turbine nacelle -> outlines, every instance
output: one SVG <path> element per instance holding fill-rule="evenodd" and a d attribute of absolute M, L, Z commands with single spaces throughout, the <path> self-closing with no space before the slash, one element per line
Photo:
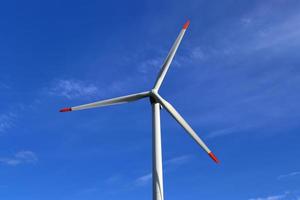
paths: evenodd
<path fill-rule="evenodd" d="M 151 100 L 152 98 L 151 102 L 153 103 L 154 102 L 159 102 L 158 99 L 158 94 L 159 96 L 158 91 L 159 90 L 153 89 L 148 92 L 150 92 L 149 96 Z"/>

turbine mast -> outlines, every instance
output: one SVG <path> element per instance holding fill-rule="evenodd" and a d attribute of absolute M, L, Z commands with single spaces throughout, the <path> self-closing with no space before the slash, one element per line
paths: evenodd
<path fill-rule="evenodd" d="M 153 200 L 164 200 L 163 183 L 163 179 L 162 158 L 162 154 L 161 135 L 160 108 L 160 104 L 157 102 L 155 98 L 151 97 L 150 96 L 150 100 L 152 107 L 152 158 L 152 178 L 153 186 L 152 184 L 153 190 Z"/>

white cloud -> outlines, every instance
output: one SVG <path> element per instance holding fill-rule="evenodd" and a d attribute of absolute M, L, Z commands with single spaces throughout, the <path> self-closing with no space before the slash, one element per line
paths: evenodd
<path fill-rule="evenodd" d="M 280 180 L 284 179 L 289 178 L 300 175 L 300 171 L 297 171 L 293 172 L 286 174 L 278 176 L 277 179 Z"/>
<path fill-rule="evenodd" d="M 176 158 L 169 159 L 164 162 L 166 166 L 167 165 L 179 165 L 183 164 L 187 162 L 191 159 L 191 156 L 189 155 L 181 155 L 183 156 L 174 157 Z"/>
<path fill-rule="evenodd" d="M 148 173 L 148 174 L 138 177 L 135 181 L 135 184 L 138 186 L 143 186 L 149 183 L 152 179 L 152 173 Z"/>
<path fill-rule="evenodd" d="M 264 6 L 267 6 L 270 12 L 265 12 L 258 8 L 247 14 L 236 21 L 231 22 L 225 30 L 223 26 L 217 26 L 213 27 L 213 31 L 219 34 L 209 36 L 215 40 L 215 45 L 208 45 L 202 42 L 193 44 L 190 48 L 188 59 L 181 59 L 184 65 L 187 62 L 192 63 L 220 60 L 225 56 L 229 60 L 233 58 L 235 61 L 239 59 L 248 57 L 252 55 L 251 53 L 260 52 L 263 50 L 267 51 L 268 55 L 277 50 L 288 50 L 289 48 L 300 44 L 300 15 L 297 13 L 293 13 L 281 17 L 281 20 L 273 20 L 274 16 L 270 5 L 268 4 Z"/>
<path fill-rule="evenodd" d="M 0 157 L 0 163 L 11 166 L 16 166 L 22 164 L 33 164 L 37 162 L 38 160 L 38 159 L 35 153 L 31 151 L 25 150 L 17 152 L 14 156 L 8 157 Z"/>
<path fill-rule="evenodd" d="M 5 83 L 0 83 L 0 89 L 6 90 L 11 88 L 11 86 Z"/>
<path fill-rule="evenodd" d="M 88 97 L 97 95 L 99 92 L 99 90 L 95 85 L 86 83 L 86 82 L 75 80 L 58 80 L 50 89 L 49 94 L 54 95 L 66 97 L 66 98 L 71 99 L 82 97 Z"/>
<path fill-rule="evenodd" d="M 251 198 L 248 200 L 299 200 L 299 194 L 298 196 L 299 192 L 297 191 L 285 191 L 284 193 L 280 194 L 272 195 L 264 197 L 261 197 Z"/>
<path fill-rule="evenodd" d="M 136 84 L 138 81 L 129 77 L 125 77 L 124 79 L 118 80 L 114 80 L 111 82 L 103 84 L 103 82 L 99 87 L 94 84 L 84 81 L 80 80 L 68 79 L 62 79 L 57 81 L 53 81 L 54 83 L 47 88 L 44 88 L 43 93 L 47 95 L 64 97 L 69 99 L 90 98 L 108 98 L 112 95 L 116 95 L 118 96 L 129 90 L 134 84 L 134 88 L 136 88 Z"/>
<path fill-rule="evenodd" d="M 14 112 L 10 112 L 5 114 L 0 114 L 0 134 L 5 132 L 10 128 L 12 127 L 16 118 L 16 114 L 12 113 Z"/>
<path fill-rule="evenodd" d="M 248 17 L 245 17 L 241 19 L 241 23 L 246 26 L 252 23 L 253 19 Z"/>
<path fill-rule="evenodd" d="M 219 129 L 209 132 L 208 133 L 206 137 L 206 138 L 211 139 L 222 136 L 226 136 L 227 135 L 236 133 L 241 132 L 243 131 L 253 129 L 262 126 L 262 123 L 264 122 L 256 122 L 253 124 L 245 124 L 237 125 L 229 127 L 223 128 L 224 129 Z"/>
<path fill-rule="evenodd" d="M 163 58 L 161 57 L 155 57 L 153 58 L 144 60 L 144 61 L 140 63 L 142 64 L 139 64 L 138 69 L 139 72 L 143 74 L 147 74 L 151 72 L 151 73 L 154 72 L 155 69 L 159 69 L 161 66 L 163 62 Z"/>
<path fill-rule="evenodd" d="M 122 180 L 122 176 L 118 174 L 114 174 L 116 175 L 113 175 L 107 178 L 105 182 L 107 183 L 105 184 L 112 185 L 110 184 L 115 184 L 121 181 Z"/>
<path fill-rule="evenodd" d="M 180 156 L 169 159 L 163 162 L 164 165 L 167 166 L 176 166 L 181 165 L 189 161 L 191 157 L 190 155 L 182 155 L 184 156 Z M 139 177 L 135 180 L 135 185 L 138 186 L 143 186 L 149 183 L 152 179 L 152 173 L 148 173 Z"/>
<path fill-rule="evenodd" d="M 204 52 L 201 48 L 201 47 L 198 46 L 198 47 L 193 48 L 191 52 L 191 58 L 195 59 L 196 60 L 205 60 L 206 58 L 206 56 Z"/>
<path fill-rule="evenodd" d="M 248 200 L 280 200 L 284 199 L 286 195 L 276 195 L 272 196 L 264 197 L 252 198 Z"/>
<path fill-rule="evenodd" d="M 79 191 L 79 194 L 89 194 L 94 193 L 100 190 L 98 189 L 100 188 L 94 187 L 88 187 L 90 188 L 85 188 Z"/>
<path fill-rule="evenodd" d="M 260 34 L 257 41 L 257 45 L 256 48 L 257 50 L 265 48 L 272 48 L 275 46 L 279 46 L 279 44 L 282 49 L 282 46 L 287 46 L 287 47 L 292 45 L 299 44 L 300 40 L 299 39 L 300 33 L 299 29 L 300 27 L 299 18 L 300 20 L 300 15 L 295 15 L 297 16 L 292 16 L 288 18 L 284 21 L 278 24 L 275 24 L 270 26 L 265 29 L 261 30 Z"/>

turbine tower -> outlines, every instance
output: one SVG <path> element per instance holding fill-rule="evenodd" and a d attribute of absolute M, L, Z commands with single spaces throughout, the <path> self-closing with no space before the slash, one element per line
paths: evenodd
<path fill-rule="evenodd" d="M 169 102 L 162 98 L 158 92 L 164 79 L 180 43 L 191 21 L 187 21 L 182 28 L 169 53 L 163 64 L 153 88 L 149 91 L 119 97 L 95 102 L 78 106 L 66 108 L 61 109 L 60 112 L 64 112 L 81 110 L 100 107 L 132 102 L 144 98 L 149 98 L 151 103 L 152 109 L 152 130 L 153 134 L 152 143 L 152 163 L 153 167 L 152 170 L 153 192 L 153 200 L 164 200 L 163 183 L 162 156 L 161 139 L 160 112 L 161 107 L 165 108 L 169 113 L 185 130 L 206 153 L 217 163 L 219 162 L 217 158 L 202 140 L 191 127 L 184 119 Z"/>

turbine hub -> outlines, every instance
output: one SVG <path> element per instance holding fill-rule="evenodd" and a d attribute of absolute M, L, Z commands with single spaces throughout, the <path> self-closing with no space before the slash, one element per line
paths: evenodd
<path fill-rule="evenodd" d="M 156 89 L 152 89 L 150 92 L 150 100 L 151 104 L 159 102 L 157 101 L 158 91 Z"/>
<path fill-rule="evenodd" d="M 158 90 L 157 89 L 153 89 L 150 91 L 150 95 L 154 97 L 156 97 L 158 94 Z"/>

